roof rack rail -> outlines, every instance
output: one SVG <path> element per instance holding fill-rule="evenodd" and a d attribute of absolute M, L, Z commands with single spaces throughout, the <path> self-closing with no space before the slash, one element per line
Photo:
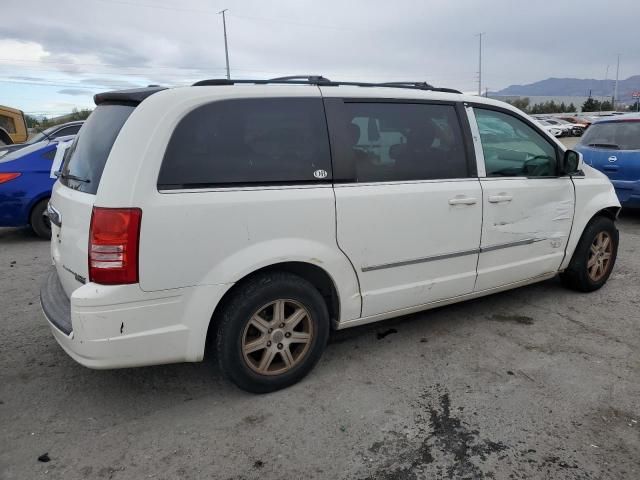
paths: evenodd
<path fill-rule="evenodd" d="M 331 81 L 325 77 L 321 75 L 296 75 L 294 76 L 288 76 L 273 78 L 268 80 L 268 82 L 277 82 L 299 80 L 305 80 L 310 83 L 314 84 L 321 83 L 331 83 Z"/>
<path fill-rule="evenodd" d="M 435 88 L 434 86 L 426 82 L 414 82 L 410 81 L 404 82 L 405 81 L 401 82 L 384 82 L 383 85 L 388 86 L 398 86 L 396 87 L 407 86 L 417 87 L 428 88 Z"/>
<path fill-rule="evenodd" d="M 463 93 L 455 89 L 440 87 L 435 87 L 426 82 L 387 82 L 377 83 L 332 81 L 321 75 L 295 75 L 266 79 L 211 79 L 198 81 L 192 86 L 213 86 L 243 84 L 254 84 L 258 85 L 271 84 L 305 85 L 328 86 L 342 86 L 379 87 L 402 88 L 424 90 L 459 94 Z"/>

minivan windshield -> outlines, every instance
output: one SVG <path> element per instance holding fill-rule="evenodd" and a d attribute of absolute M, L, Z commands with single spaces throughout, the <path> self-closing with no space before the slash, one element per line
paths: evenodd
<path fill-rule="evenodd" d="M 64 164 L 60 176 L 61 183 L 73 189 L 92 194 L 96 194 L 105 164 L 114 143 L 122 127 L 135 108 L 134 106 L 117 104 L 102 104 L 95 109 L 84 124 L 75 140 L 65 156 Z"/>
<path fill-rule="evenodd" d="M 628 121 L 614 121 L 597 123 L 593 124 L 587 129 L 580 142 L 581 145 L 599 148 L 607 148 L 621 150 L 640 150 L 640 121 Z"/>

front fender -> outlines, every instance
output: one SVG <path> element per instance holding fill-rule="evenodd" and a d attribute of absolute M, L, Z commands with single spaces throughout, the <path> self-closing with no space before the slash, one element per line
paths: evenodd
<path fill-rule="evenodd" d="M 584 230 L 589 222 L 597 213 L 609 208 L 614 208 L 619 210 L 621 206 L 616 194 L 613 186 L 606 176 L 585 165 L 585 177 L 572 177 L 575 188 L 575 192 L 576 198 L 574 220 L 568 242 L 565 257 L 560 267 L 561 271 L 567 268 Z"/>

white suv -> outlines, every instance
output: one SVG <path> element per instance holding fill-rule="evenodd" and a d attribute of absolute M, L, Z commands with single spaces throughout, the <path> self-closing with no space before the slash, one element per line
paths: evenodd
<path fill-rule="evenodd" d="M 225 375 L 243 389 L 261 393 L 291 385 L 309 372 L 320 357 L 331 329 L 341 329 L 470 299 L 561 275 L 566 285 L 582 291 L 596 290 L 606 282 L 615 262 L 619 236 L 614 223 L 621 206 L 607 177 L 582 163 L 580 154 L 566 150 L 528 117 L 505 103 L 420 84 L 345 84 L 316 77 L 267 81 L 205 81 L 185 88 L 118 91 L 95 95 L 97 106 L 66 155 L 50 201 L 53 270 L 42 286 L 41 303 L 56 339 L 71 357 L 90 368 L 114 368 L 202 360 L 207 346 L 213 350 Z"/>

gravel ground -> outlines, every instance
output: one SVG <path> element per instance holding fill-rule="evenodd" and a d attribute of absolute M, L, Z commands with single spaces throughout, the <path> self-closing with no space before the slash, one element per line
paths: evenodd
<path fill-rule="evenodd" d="M 27 230 L 0 229 L 0 433 L 0 479 L 173 479 L 177 478 L 264 479 L 296 478 L 397 479 L 437 478 L 502 479 L 640 479 L 640 309 L 640 214 L 624 214 L 619 222 L 622 243 L 617 265 L 609 283 L 597 293 L 583 294 L 567 291 L 555 280 L 432 311 L 336 333 L 318 366 L 302 383 L 283 391 L 259 397 L 244 393 L 223 380 L 214 361 L 113 371 L 92 371 L 73 362 L 55 342 L 41 314 L 38 301 L 38 282 L 48 267 L 48 243 L 34 238 Z M 50 462 L 37 460 L 46 452 Z"/>

